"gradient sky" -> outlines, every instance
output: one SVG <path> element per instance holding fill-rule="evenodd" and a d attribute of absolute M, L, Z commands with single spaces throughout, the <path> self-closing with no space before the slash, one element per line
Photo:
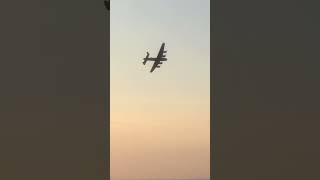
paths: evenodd
<path fill-rule="evenodd" d="M 187 0 L 118 0 L 111 3 L 111 103 L 111 178 L 205 178 L 209 177 L 210 161 L 210 81 L 210 0 L 193 1 Z M 164 63 L 151 74 L 150 69 L 153 64 L 149 62 L 143 67 L 142 60 L 149 50 L 151 58 L 157 55 L 162 42 L 166 43 L 168 61 Z"/>

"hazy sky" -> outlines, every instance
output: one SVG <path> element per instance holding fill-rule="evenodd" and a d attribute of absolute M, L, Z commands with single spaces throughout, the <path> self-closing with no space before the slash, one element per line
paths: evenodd
<path fill-rule="evenodd" d="M 111 2 L 111 109 L 111 178 L 194 178 L 199 177 L 204 178 L 209 177 L 210 161 L 209 137 L 210 129 L 210 66 L 210 0 L 193 1 L 189 0 L 117 0 Z M 148 50 L 151 57 L 157 55 L 162 42 L 166 43 L 168 61 L 164 63 L 152 73 L 149 72 L 152 65 L 149 61 L 144 67 L 142 62 Z"/>

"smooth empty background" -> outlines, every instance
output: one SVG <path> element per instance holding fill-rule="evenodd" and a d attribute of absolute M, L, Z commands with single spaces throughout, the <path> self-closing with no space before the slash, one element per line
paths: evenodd
<path fill-rule="evenodd" d="M 197 1 L 187 0 L 115 0 L 110 3 L 112 7 L 111 16 L 111 79 L 110 83 L 111 97 L 110 101 L 111 109 L 111 147 L 110 151 L 111 161 L 111 179 L 124 178 L 151 179 L 159 178 L 172 179 L 210 178 L 210 164 L 210 43 L 210 0 Z M 153 63 L 148 61 L 145 67 L 142 63 L 147 51 L 151 52 L 149 57 L 155 57 L 158 53 L 162 42 L 166 43 L 167 56 L 168 60 L 152 73 L 149 73 Z"/>
<path fill-rule="evenodd" d="M 319 136 L 320 117 L 319 104 L 320 96 L 319 49 L 320 31 L 318 3 L 310 1 L 291 1 L 221 0 L 214 0 L 212 13 L 214 30 L 213 37 L 213 68 L 211 72 L 213 76 L 212 82 L 213 92 L 212 98 L 213 142 L 213 180 L 281 180 L 320 179 L 319 169 L 320 151 Z"/>
<path fill-rule="evenodd" d="M 23 179 L 38 180 L 100 180 L 108 178 L 108 130 L 108 117 L 109 89 L 108 85 L 109 77 L 109 15 L 104 6 L 103 1 L 69 0 L 60 1 L 48 0 L 40 1 L 1 1 L 1 26 L 0 81 L 1 85 L 0 92 L 0 147 L 0 179 L 13 180 Z"/>

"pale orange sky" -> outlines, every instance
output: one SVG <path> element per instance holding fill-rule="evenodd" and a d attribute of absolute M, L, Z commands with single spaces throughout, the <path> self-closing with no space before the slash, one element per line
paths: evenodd
<path fill-rule="evenodd" d="M 210 78 L 210 31 L 209 0 L 192 1 L 188 0 L 119 0 L 111 2 L 112 9 L 111 16 L 111 124 L 111 178 L 208 178 L 210 174 Z M 166 43 L 168 61 L 163 63 L 160 67 L 150 74 L 151 62 L 143 67 L 142 60 L 146 55 L 146 51 L 150 51 L 150 56 L 156 56 L 162 42 Z"/>

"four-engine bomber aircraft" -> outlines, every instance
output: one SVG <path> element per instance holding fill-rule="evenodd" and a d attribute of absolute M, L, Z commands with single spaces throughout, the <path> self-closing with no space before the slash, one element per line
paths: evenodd
<path fill-rule="evenodd" d="M 168 51 L 164 51 L 164 49 L 165 43 L 162 43 L 160 50 L 157 57 L 155 58 L 149 58 L 149 52 L 147 52 L 147 56 L 144 59 L 144 60 L 143 64 L 145 65 L 147 61 L 154 61 L 154 63 L 152 67 L 150 72 L 152 73 L 155 69 L 155 68 L 159 68 L 160 66 L 161 63 L 162 65 L 162 61 L 167 61 L 167 58 L 164 58 L 167 56 L 163 53 L 165 53 Z"/>

